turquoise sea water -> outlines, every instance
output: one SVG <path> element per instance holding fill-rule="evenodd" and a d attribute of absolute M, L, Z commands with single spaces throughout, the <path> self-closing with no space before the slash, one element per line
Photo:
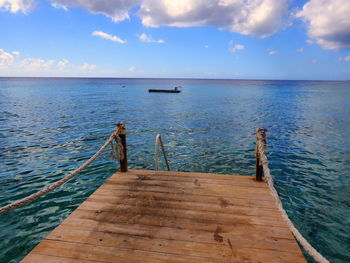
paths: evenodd
<path fill-rule="evenodd" d="M 267 136 L 270 166 L 276 185 L 288 214 L 301 232 L 319 251 L 333 262 L 350 262 L 350 82 L 273 81 L 142 79 L 28 79 L 0 78 L 0 207 L 28 195 L 61 178 L 87 160 L 107 139 L 118 121 L 124 120 L 127 126 L 129 168 L 153 169 L 154 140 L 157 133 L 161 134 L 166 145 L 172 170 L 252 175 L 254 171 L 255 128 L 264 125 L 268 130 Z M 57 190 L 30 204 L 4 215 L 0 215 L 0 262 L 18 262 L 43 238 L 65 218 L 118 168 L 117 164 L 109 159 L 109 153 L 105 153 L 80 175 Z M 148 88 L 171 88 L 177 85 L 183 85 L 183 92 L 179 94 L 156 94 L 147 92 Z"/>

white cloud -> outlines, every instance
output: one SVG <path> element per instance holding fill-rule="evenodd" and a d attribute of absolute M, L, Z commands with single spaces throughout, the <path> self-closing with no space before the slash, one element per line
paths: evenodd
<path fill-rule="evenodd" d="M 26 58 L 19 62 L 19 66 L 25 71 L 34 72 L 38 72 L 43 71 L 47 72 L 51 70 L 52 70 L 52 66 L 54 65 L 54 60 L 46 60 L 38 58 Z"/>
<path fill-rule="evenodd" d="M 124 73 L 124 75 L 135 76 L 141 76 L 146 72 L 142 69 L 140 69 L 133 65 L 129 67 L 127 71 L 127 72 Z"/>
<path fill-rule="evenodd" d="M 206 49 L 210 47 L 207 45 L 205 45 L 204 48 L 206 48 Z"/>
<path fill-rule="evenodd" d="M 307 38 L 306 43 L 310 45 L 314 43 L 313 42 L 311 39 L 308 39 Z"/>
<path fill-rule="evenodd" d="M 270 56 L 272 56 L 278 53 L 276 52 L 278 51 L 270 49 L 269 51 L 268 49 L 268 55 Z"/>
<path fill-rule="evenodd" d="M 68 11 L 68 8 L 64 5 L 57 3 L 55 3 L 55 2 L 51 4 L 51 6 L 57 9 L 61 9 L 65 11 Z"/>
<path fill-rule="evenodd" d="M 20 59 L 20 52 L 18 51 L 7 52 L 0 48 L 0 75 L 5 76 L 87 76 L 98 73 L 103 74 L 102 70 L 96 71 L 97 66 L 95 64 L 91 64 L 85 63 L 82 65 L 71 64 L 69 60 L 65 59 L 57 60 L 37 58 L 26 58 Z"/>
<path fill-rule="evenodd" d="M 57 69 L 54 60 L 46 60 L 38 58 L 26 58 L 19 61 L 20 51 L 13 51 L 12 54 L 1 49 L 0 50 L 0 69 L 4 72 L 22 72 L 20 73 L 29 72 L 35 72 L 39 73 L 46 72 L 50 72 L 53 70 Z"/>
<path fill-rule="evenodd" d="M 34 7 L 34 1 L 32 0 L 0 0 L 0 11 L 7 11 L 13 13 L 21 12 L 25 14 L 31 9 Z"/>
<path fill-rule="evenodd" d="M 82 7 L 95 14 L 102 14 L 110 18 L 115 22 L 122 21 L 129 18 L 129 10 L 134 7 L 135 7 L 139 4 L 141 0 L 52 0 L 53 3 L 63 6 L 67 8 L 76 7 Z"/>
<path fill-rule="evenodd" d="M 234 53 L 235 52 L 240 51 L 245 49 L 245 46 L 240 44 L 234 44 L 232 40 L 230 40 L 229 43 L 229 51 Z"/>
<path fill-rule="evenodd" d="M 85 63 L 81 66 L 80 65 L 80 70 L 83 71 L 91 71 L 95 70 L 97 66 L 95 64 L 91 64 Z"/>
<path fill-rule="evenodd" d="M 164 26 L 189 27 L 194 26 L 212 26 L 245 35 L 251 35 L 259 37 L 266 37 L 272 35 L 287 24 L 288 6 L 288 0 L 202 0 L 50 0 L 53 7 L 66 10 L 69 8 L 80 7 L 85 9 L 94 14 L 102 14 L 110 18 L 115 22 L 123 21 L 130 18 L 130 10 L 133 8 L 138 8 L 137 14 L 145 26 L 155 27 Z M 5 10 L 16 12 L 20 11 L 27 12 L 33 5 L 33 0 L 0 0 L 0 7 Z"/>
<path fill-rule="evenodd" d="M 125 44 L 127 42 L 121 39 L 117 36 L 114 36 L 104 32 L 100 31 L 95 31 L 91 34 L 94 36 L 98 36 L 102 38 L 106 39 L 119 43 Z"/>
<path fill-rule="evenodd" d="M 138 35 L 139 39 L 141 42 L 154 43 L 165 43 L 165 41 L 161 39 L 157 40 L 153 40 L 151 36 L 144 33 L 140 34 L 142 35 Z"/>
<path fill-rule="evenodd" d="M 55 4 L 67 7 L 82 7 L 95 14 L 103 14 L 110 18 L 116 22 L 131 18 L 129 12 L 131 8 L 139 7 L 137 14 L 141 19 L 143 25 L 151 27 L 168 26 L 182 27 L 201 26 L 213 26 L 222 29 L 227 29 L 231 31 L 245 35 L 251 35 L 259 37 L 266 37 L 273 34 L 286 24 L 286 18 L 288 11 L 288 0 L 209 0 L 112 0 L 50 0 Z"/>
<path fill-rule="evenodd" d="M 300 52 L 304 52 L 304 48 L 299 48 L 297 49 L 296 50 L 296 51 L 302 53 Z"/>
<path fill-rule="evenodd" d="M 312 38 L 324 49 L 337 49 L 350 47 L 350 0 L 311 0 L 303 6 L 302 10 L 297 13 L 296 16 L 304 20 L 308 25 L 308 35 Z"/>
<path fill-rule="evenodd" d="M 312 59 L 310 62 L 313 64 L 318 64 L 320 62 L 316 59 Z"/>
<path fill-rule="evenodd" d="M 201 26 L 213 26 L 246 35 L 251 35 L 261 37 L 266 37 L 274 33 L 284 25 L 284 16 L 287 12 L 288 8 L 287 4 L 287 0 L 252 0 L 248 1 L 236 0 L 213 0 L 209 1 L 201 0 L 143 0 L 140 9 L 138 13 L 144 25 L 152 27 L 158 27 L 163 25 L 180 27 Z"/>
<path fill-rule="evenodd" d="M 11 66 L 14 62 L 14 56 L 7 52 L 6 52 L 2 49 L 0 49 L 0 67 L 6 67 Z"/>
<path fill-rule="evenodd" d="M 343 57 L 342 57 L 338 59 L 339 61 L 350 62 L 350 54 L 349 56 Z"/>
<path fill-rule="evenodd" d="M 69 63 L 69 61 L 65 59 L 62 60 L 57 62 L 57 66 L 59 71 L 61 72 L 65 72 L 66 70 L 66 68 Z"/>

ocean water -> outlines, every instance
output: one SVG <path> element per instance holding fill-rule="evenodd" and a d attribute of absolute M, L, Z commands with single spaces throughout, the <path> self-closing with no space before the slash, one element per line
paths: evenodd
<path fill-rule="evenodd" d="M 255 127 L 264 126 L 268 129 L 267 135 L 270 166 L 278 192 L 291 219 L 312 245 L 333 262 L 350 262 L 350 82 L 280 81 L 208 80 L 158 79 L 74 79 L 0 78 L 0 207 L 26 196 L 63 177 L 83 163 L 103 144 L 120 120 L 125 120 L 127 127 L 129 168 L 154 169 L 153 156 L 155 135 L 160 133 L 165 143 L 172 170 L 229 174 L 253 175 L 255 171 Z M 110 160 L 108 151 L 100 157 L 82 173 L 59 189 L 28 205 L 0 216 L 0 262 L 18 262 L 43 238 L 63 220 L 118 168 L 118 163 Z M 157 94 L 146 92 L 150 88 L 171 88 L 178 85 L 184 86 L 181 94 Z"/>

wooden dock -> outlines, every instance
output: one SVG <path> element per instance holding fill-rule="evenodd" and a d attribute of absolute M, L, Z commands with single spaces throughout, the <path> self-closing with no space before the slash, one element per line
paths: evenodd
<path fill-rule="evenodd" d="M 21 263 L 53 262 L 55 263 L 78 262 L 84 263 L 111 262 L 127 263 L 138 262 L 166 263 L 179 262 L 193 263 L 202 262 L 253 262 L 259 263 L 286 262 L 297 263 L 306 261 L 297 243 L 283 220 L 275 202 L 265 182 L 256 182 L 255 177 L 245 176 L 175 172 L 132 170 L 124 173 L 116 173 L 112 176 L 24 258 Z"/>

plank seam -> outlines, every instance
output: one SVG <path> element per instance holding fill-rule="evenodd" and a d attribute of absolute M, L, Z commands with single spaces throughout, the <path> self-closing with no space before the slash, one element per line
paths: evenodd
<path fill-rule="evenodd" d="M 122 233 L 118 233 L 107 231 L 107 232 L 95 230 L 92 232 L 97 233 L 107 234 L 120 236 L 135 237 L 141 239 L 147 239 L 152 240 L 156 239 L 161 240 L 186 242 L 202 244 L 208 245 L 212 245 L 219 244 L 216 242 L 193 241 L 191 241 L 183 239 L 177 239 L 158 237 L 148 237 L 140 235 Z M 249 248 L 259 250 L 265 250 L 295 254 L 296 253 L 289 250 L 282 250 L 267 248 L 258 248 L 251 246 L 243 246 L 240 248 Z M 273 239 L 277 239 L 279 241 L 284 241 L 290 244 L 294 244 L 297 246 L 294 239 L 277 238 L 273 238 Z M 48 237 L 44 239 L 47 240 L 60 241 L 64 241 L 63 240 L 55 238 L 48 238 Z M 71 242 L 80 243 L 84 244 L 95 245 L 95 244 L 81 242 L 75 241 L 70 241 L 66 240 L 66 242 Z M 267 240 L 265 239 L 255 239 L 255 241 L 259 241 L 263 242 Z M 69 226 L 64 226 L 67 228 L 73 228 L 75 227 Z M 239 238 L 239 240 L 248 240 L 250 239 L 245 239 Z M 230 238 L 231 241 L 234 238 Z"/>

